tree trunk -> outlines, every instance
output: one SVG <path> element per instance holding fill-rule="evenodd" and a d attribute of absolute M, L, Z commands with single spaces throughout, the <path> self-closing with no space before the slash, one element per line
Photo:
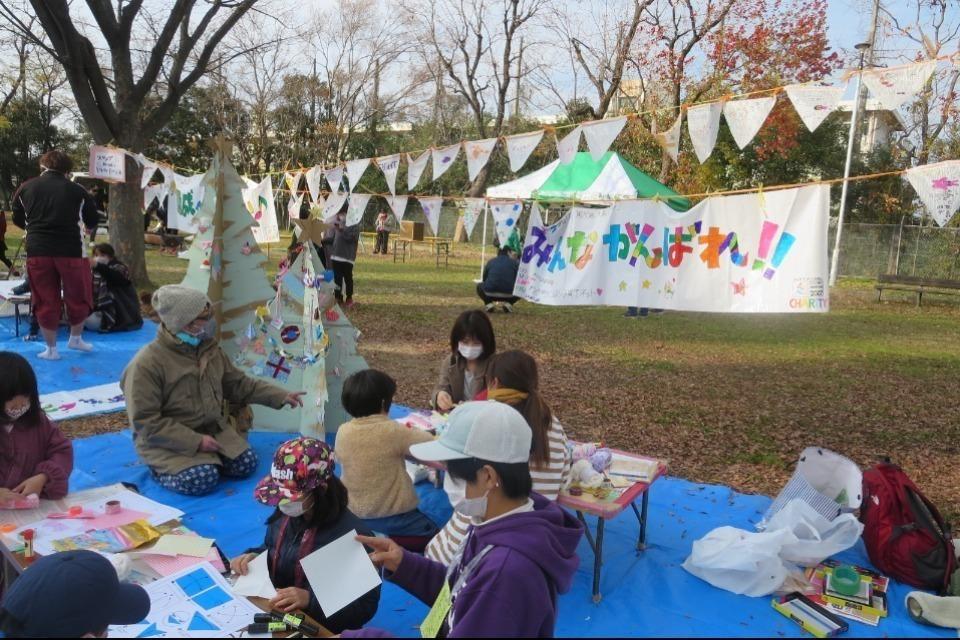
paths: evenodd
<path fill-rule="evenodd" d="M 126 155 L 126 182 L 110 184 L 108 212 L 110 240 L 116 251 L 118 259 L 128 266 L 135 285 L 139 288 L 151 287 L 146 267 L 144 237 L 143 193 L 140 187 L 141 167 L 132 157 Z"/>

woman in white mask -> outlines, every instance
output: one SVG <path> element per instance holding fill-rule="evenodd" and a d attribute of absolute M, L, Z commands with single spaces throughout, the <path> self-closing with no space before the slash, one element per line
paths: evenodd
<path fill-rule="evenodd" d="M 276 509 L 267 521 L 267 529 L 264 544 L 232 560 L 231 569 L 235 574 L 247 575 L 250 563 L 262 553 L 266 553 L 266 565 L 277 594 L 270 602 L 272 608 L 285 612 L 304 611 L 333 633 L 362 626 L 374 616 L 378 607 L 380 588 L 376 588 L 327 618 L 320 607 L 300 564 L 301 559 L 353 530 L 365 535 L 374 535 L 360 519 L 349 510 L 347 489 L 335 474 L 333 450 L 325 442 L 312 438 L 300 437 L 282 444 L 275 454 L 270 473 L 258 485 L 254 493 L 256 501 Z"/>
<path fill-rule="evenodd" d="M 431 406 L 441 411 L 449 411 L 462 402 L 471 401 L 477 398 L 485 388 L 485 378 L 488 364 L 497 349 L 493 327 L 486 313 L 479 310 L 469 310 L 460 314 L 453 327 L 450 338 L 450 354 L 445 356 L 441 362 L 439 380 L 431 400 Z"/>

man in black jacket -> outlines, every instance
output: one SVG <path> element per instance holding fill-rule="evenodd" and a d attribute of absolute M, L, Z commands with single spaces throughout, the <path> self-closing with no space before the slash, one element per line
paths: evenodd
<path fill-rule="evenodd" d="M 513 311 L 512 305 L 516 303 L 520 298 L 513 295 L 514 287 L 519 267 L 519 261 L 515 258 L 512 250 L 508 247 L 500 247 L 498 255 L 487 263 L 483 271 L 483 281 L 477 285 L 477 294 L 484 302 L 488 313 L 495 311 L 497 303 L 501 303 L 504 311 L 508 313 Z"/>
<path fill-rule="evenodd" d="M 56 338 L 61 314 L 61 306 L 65 307 L 70 329 L 68 348 L 83 351 L 91 351 L 93 347 L 82 339 L 83 323 L 93 310 L 91 269 L 85 255 L 84 229 L 88 233 L 96 228 L 98 220 L 97 205 L 85 189 L 67 178 L 72 169 L 72 160 L 63 151 L 51 150 L 40 158 L 41 175 L 20 185 L 13 197 L 13 224 L 27 231 L 26 243 L 27 265 L 31 286 L 33 307 L 47 347 L 38 357 L 48 360 L 59 360 Z"/>

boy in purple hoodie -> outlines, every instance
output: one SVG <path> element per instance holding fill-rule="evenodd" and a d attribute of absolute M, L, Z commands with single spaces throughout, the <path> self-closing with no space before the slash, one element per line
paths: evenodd
<path fill-rule="evenodd" d="M 489 401 L 464 403 L 450 414 L 447 431 L 436 441 L 411 446 L 410 453 L 420 460 L 445 462 L 453 490 L 450 497 L 457 511 L 473 520 L 468 535 L 449 567 L 404 550 L 389 539 L 358 536 L 358 540 L 375 550 L 370 559 L 386 570 L 389 579 L 433 607 L 421 628 L 424 637 L 552 637 L 558 613 L 557 597 L 569 590 L 579 562 L 576 549 L 584 530 L 577 520 L 554 503 L 533 492 L 528 463 L 532 433 L 523 416 L 506 404 Z M 342 637 L 383 637 L 389 634 L 377 629 L 344 632 Z"/>

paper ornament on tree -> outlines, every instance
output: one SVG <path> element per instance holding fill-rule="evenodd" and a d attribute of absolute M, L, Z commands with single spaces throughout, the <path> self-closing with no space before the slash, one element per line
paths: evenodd
<path fill-rule="evenodd" d="M 589 122 L 582 125 L 582 131 L 592 158 L 595 162 L 599 162 L 627 123 L 627 116 Z"/>
<path fill-rule="evenodd" d="M 938 225 L 942 227 L 947 225 L 960 207 L 960 160 L 952 160 L 934 164 L 921 166 L 907 170 L 905 176 L 910 183 L 929 212 Z"/>
<path fill-rule="evenodd" d="M 655 134 L 655 139 L 671 158 L 676 163 L 679 153 L 679 148 L 682 131 L 683 112 L 681 110 L 672 126 L 665 131 Z"/>
<path fill-rule="evenodd" d="M 344 172 L 344 169 L 341 165 L 333 168 L 324 170 L 324 175 L 328 183 L 331 192 L 340 192 L 342 185 L 342 180 Z"/>
<path fill-rule="evenodd" d="M 517 227 L 522 209 L 522 203 L 519 201 L 499 201 L 497 202 L 491 202 L 491 211 L 495 224 L 496 233 L 501 247 L 506 246 L 509 240 L 511 235 Z"/>
<path fill-rule="evenodd" d="M 896 110 L 907 101 L 918 96 L 937 65 L 937 60 L 933 59 L 922 63 L 903 66 L 887 69 L 872 69 L 863 72 L 862 77 L 864 83 L 874 98 L 878 100 L 885 109 L 892 111 Z"/>
<path fill-rule="evenodd" d="M 183 231 L 195 231 L 197 224 L 196 214 L 201 207 L 205 191 L 203 180 L 205 174 L 198 174 L 193 176 L 174 175 L 173 182 L 175 190 L 175 211 L 168 211 L 168 226 Z"/>
<path fill-rule="evenodd" d="M 425 217 L 432 231 L 434 236 L 438 235 L 439 219 L 443 201 L 442 197 L 420 197 L 418 199 L 421 205 Z"/>
<path fill-rule="evenodd" d="M 507 151 L 510 162 L 510 168 L 512 172 L 517 173 L 523 167 L 530 156 L 540 143 L 544 135 L 545 130 L 540 130 L 534 132 L 505 137 Z"/>
<path fill-rule="evenodd" d="M 376 159 L 377 164 L 384 176 L 389 190 L 392 195 L 396 195 L 396 179 L 399 168 L 400 160 L 400 154 L 393 154 L 393 155 L 382 157 Z"/>
<path fill-rule="evenodd" d="M 557 146 L 558 154 L 561 164 L 568 164 L 573 161 L 579 146 L 582 127 L 578 125 L 573 131 L 561 139 L 557 138 Z"/>
<path fill-rule="evenodd" d="M 486 165 L 497 142 L 497 138 L 491 138 L 482 140 L 465 142 L 464 147 L 468 168 L 468 176 L 471 183 Z"/>
<path fill-rule="evenodd" d="M 438 149 L 433 149 L 433 180 L 436 181 L 452 166 L 459 154 L 461 144 L 459 143 Z"/>
<path fill-rule="evenodd" d="M 296 228 L 296 233 L 300 241 L 305 243 L 310 241 L 318 245 L 321 244 L 325 233 L 329 227 L 321 220 L 311 218 L 306 219 L 298 219 L 293 221 Z"/>
<path fill-rule="evenodd" d="M 483 198 L 465 198 L 465 207 L 463 212 L 464 222 L 464 228 L 468 239 L 471 235 L 479 218 L 482 214 L 484 210 L 486 202 Z"/>
<path fill-rule="evenodd" d="M 269 175 L 259 183 L 255 183 L 243 191 L 244 201 L 254 221 L 252 231 L 256 241 L 260 244 L 279 242 L 280 237 L 272 186 L 271 179 Z"/>
<path fill-rule="evenodd" d="M 305 173 L 305 177 L 310 197 L 311 204 L 316 205 L 320 196 L 320 180 L 324 170 L 319 166 L 314 166 Z"/>
<path fill-rule="evenodd" d="M 346 218 L 346 226 L 353 226 L 361 223 L 368 203 L 371 197 L 371 194 L 362 194 L 354 193 L 350 195 L 348 208 Z"/>
<path fill-rule="evenodd" d="M 347 174 L 349 191 L 353 192 L 369 166 L 370 162 L 370 158 L 364 158 L 366 159 L 351 160 L 346 163 L 346 172 Z"/>
<path fill-rule="evenodd" d="M 739 149 L 744 149 L 753 139 L 759 131 L 777 101 L 775 96 L 751 99 L 728 101 L 723 106 L 724 115 L 732 135 Z"/>
<path fill-rule="evenodd" d="M 387 199 L 390 206 L 398 223 L 402 222 L 406 209 L 409 196 L 403 195 L 405 196 L 392 196 Z"/>
<path fill-rule="evenodd" d="M 420 181 L 424 171 L 431 156 L 431 151 L 429 148 L 415 160 L 412 158 L 411 154 L 407 153 L 408 171 L 407 177 L 408 183 L 408 191 L 412 191 Z"/>
<path fill-rule="evenodd" d="M 721 101 L 704 104 L 690 107 L 687 111 L 687 119 L 688 129 L 695 152 L 700 163 L 704 163 L 712 153 L 717 139 L 723 106 Z"/>
<path fill-rule="evenodd" d="M 827 86 L 812 84 L 798 84 L 785 87 L 786 92 L 797 113 L 807 128 L 811 132 L 815 131 L 819 126 L 837 107 L 846 89 L 846 85 L 840 86 Z"/>

